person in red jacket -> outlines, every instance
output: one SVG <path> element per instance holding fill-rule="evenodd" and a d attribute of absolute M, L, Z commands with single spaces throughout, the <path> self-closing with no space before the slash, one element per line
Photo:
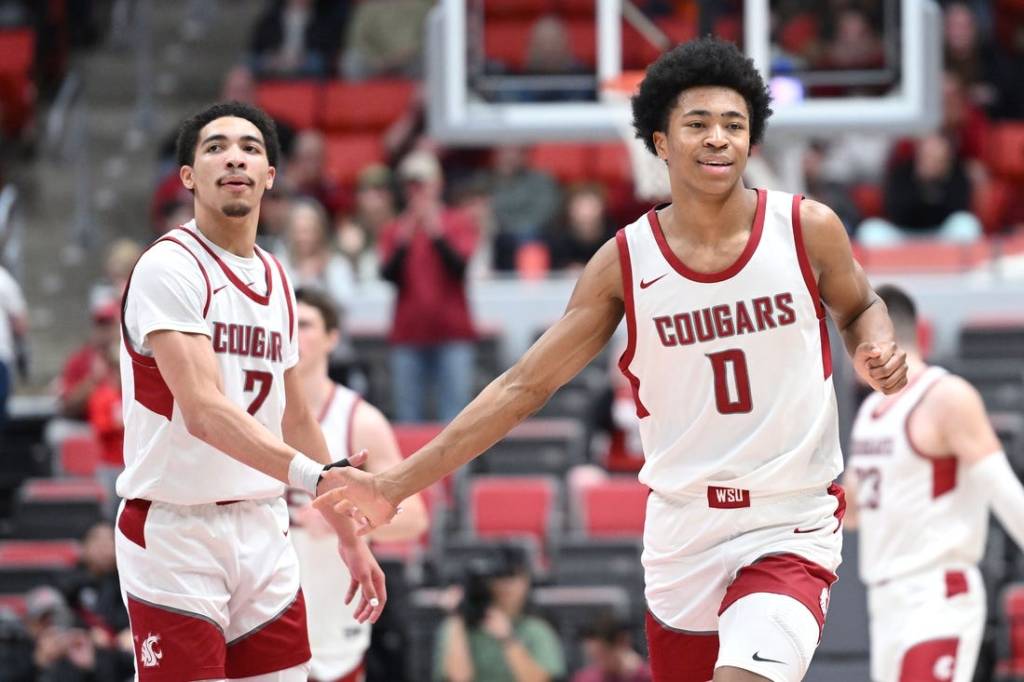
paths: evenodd
<path fill-rule="evenodd" d="M 475 333 L 467 301 L 465 282 L 467 263 L 477 244 L 478 232 L 472 220 L 464 214 L 446 208 L 441 197 L 443 182 L 441 167 L 436 158 L 428 152 L 418 151 L 406 157 L 398 169 L 407 202 L 406 210 L 383 230 L 380 239 L 381 275 L 397 286 L 397 300 L 389 340 L 392 345 L 391 364 L 395 421 L 402 422 L 425 420 L 425 395 L 430 386 L 435 390 L 436 419 L 449 422 L 467 403 L 472 385 Z"/>

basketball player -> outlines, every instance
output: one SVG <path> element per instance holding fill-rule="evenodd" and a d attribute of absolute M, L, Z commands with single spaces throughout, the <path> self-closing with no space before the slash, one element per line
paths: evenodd
<path fill-rule="evenodd" d="M 117 522 L 116 550 L 122 589 L 130 617 L 138 680 L 158 682 L 232 678 L 264 682 L 305 680 L 310 656 L 296 554 L 289 543 L 285 483 L 313 494 L 330 484 L 319 480 L 331 459 L 314 415 L 308 410 L 295 366 L 298 359 L 294 295 L 278 261 L 254 245 L 260 198 L 273 183 L 279 150 L 274 124 L 259 109 L 236 103 L 214 105 L 184 122 L 178 137 L 181 182 L 194 194 L 195 220 L 159 238 L 140 258 L 123 295 L 121 366 L 125 430 L 125 469 L 117 481 L 117 493 L 124 499 Z M 376 620 L 385 602 L 383 574 L 350 520 L 334 514 L 330 520 L 340 539 L 339 550 L 362 590 L 358 619 Z"/>
<path fill-rule="evenodd" d="M 769 111 L 769 93 L 754 66 L 734 45 L 708 38 L 686 43 L 666 53 L 649 67 L 632 105 L 637 134 L 668 167 L 672 199 L 618 232 L 589 262 L 579 280 L 563 317 L 509 370 L 491 384 L 432 442 L 394 468 L 375 477 L 349 469 L 325 474 L 347 483 L 325 497 L 370 529 L 390 518 L 401 500 L 477 456 L 538 408 L 603 348 L 625 314 L 629 342 L 619 364 L 632 386 L 646 460 L 638 478 L 650 488 L 644 542 L 648 637 L 654 678 L 663 682 L 746 682 L 756 680 L 791 682 L 802 679 L 819 639 L 841 547 L 842 490 L 832 482 L 842 469 L 825 313 L 828 305 L 859 375 L 875 389 L 890 393 L 904 386 L 906 368 L 883 303 L 875 296 L 852 254 L 843 225 L 828 207 L 789 194 L 745 188 L 741 177 L 752 145 L 761 141 Z"/>
<path fill-rule="evenodd" d="M 899 343 L 908 354 L 909 382 L 904 390 L 889 397 L 874 393 L 863 402 L 852 432 L 852 452 L 846 477 L 850 485 L 850 528 L 860 528 L 860 576 L 868 587 L 871 649 L 871 675 L 873 682 L 966 682 L 972 680 L 985 624 L 985 591 L 977 565 L 983 553 L 990 507 L 1019 546 L 1024 548 L 1024 488 L 1015 475 L 988 420 L 980 395 L 966 380 L 923 362 L 917 346 L 915 304 L 900 289 L 886 286 L 878 290 L 891 315 Z"/>
<path fill-rule="evenodd" d="M 335 597 L 339 586 L 349 585 L 352 593 L 358 587 L 337 555 L 337 541 L 331 529 L 311 504 L 312 497 L 303 491 L 291 488 L 288 498 L 292 519 L 290 536 L 299 560 L 302 590 L 307 602 L 307 620 L 312 654 L 310 679 L 323 682 L 359 682 L 363 680 L 363 657 L 370 644 L 370 623 L 356 620 L 356 605 L 341 608 Z M 328 359 L 340 336 L 338 313 L 330 299 L 315 289 L 300 288 L 296 289 L 299 351 L 297 370 L 308 405 L 319 421 L 333 460 L 350 459 L 361 450 L 373 451 L 373 458 L 366 461 L 366 470 L 376 473 L 401 462 L 401 454 L 389 423 L 379 410 L 360 399 L 358 394 L 328 378 Z M 374 531 L 372 538 L 384 541 L 405 541 L 417 539 L 427 528 L 428 522 L 424 505 L 417 494 L 403 502 L 403 512 L 394 522 Z"/>

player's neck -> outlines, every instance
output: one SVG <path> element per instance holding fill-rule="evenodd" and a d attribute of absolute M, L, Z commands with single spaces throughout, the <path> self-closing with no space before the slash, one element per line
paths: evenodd
<path fill-rule="evenodd" d="M 196 201 L 195 208 L 195 219 L 197 227 L 207 239 L 226 251 L 235 255 L 246 258 L 253 257 L 259 213 L 258 209 L 241 218 L 228 218 L 218 211 L 213 211 Z"/>
<path fill-rule="evenodd" d="M 907 354 L 907 363 L 908 371 L 907 373 L 908 379 L 912 379 L 919 374 L 927 370 L 928 366 L 919 353 L 913 350 L 905 349 Z"/>
<path fill-rule="evenodd" d="M 692 187 L 672 186 L 672 203 L 666 215 L 660 216 L 663 231 L 669 236 L 674 235 L 678 236 L 685 235 L 688 240 L 696 242 L 707 243 L 715 242 L 726 236 L 749 228 L 753 221 L 748 219 L 756 210 L 757 197 L 755 192 L 747 190 L 740 181 L 728 194 L 716 196 L 693 191 Z"/>

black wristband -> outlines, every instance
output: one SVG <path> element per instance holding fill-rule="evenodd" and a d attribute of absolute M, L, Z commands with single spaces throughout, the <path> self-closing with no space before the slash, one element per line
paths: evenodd
<path fill-rule="evenodd" d="M 331 469 L 336 468 L 348 467 L 351 466 L 348 458 L 344 458 L 334 462 L 324 465 L 321 473 L 318 479 L 317 483 L 321 482 L 324 474 Z"/>

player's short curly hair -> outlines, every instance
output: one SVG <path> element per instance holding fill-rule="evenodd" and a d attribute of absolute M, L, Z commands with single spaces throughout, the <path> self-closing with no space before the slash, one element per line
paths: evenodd
<path fill-rule="evenodd" d="M 270 167 L 277 166 L 281 151 L 276 125 L 271 117 L 259 108 L 242 102 L 233 101 L 212 105 L 183 121 L 179 129 L 176 144 L 176 158 L 179 166 L 194 165 L 195 155 L 199 134 L 203 127 L 216 119 L 224 117 L 238 117 L 249 121 L 261 132 Z"/>
<path fill-rule="evenodd" d="M 733 43 L 710 37 L 705 37 L 681 44 L 662 55 L 647 68 L 645 76 L 631 102 L 636 137 L 642 140 L 652 153 L 656 153 L 653 138 L 654 132 L 666 130 L 670 113 L 680 93 L 687 89 L 702 86 L 723 86 L 737 91 L 746 101 L 750 117 L 750 145 L 758 144 L 763 138 L 767 120 L 771 114 L 769 90 L 753 63 Z"/>

